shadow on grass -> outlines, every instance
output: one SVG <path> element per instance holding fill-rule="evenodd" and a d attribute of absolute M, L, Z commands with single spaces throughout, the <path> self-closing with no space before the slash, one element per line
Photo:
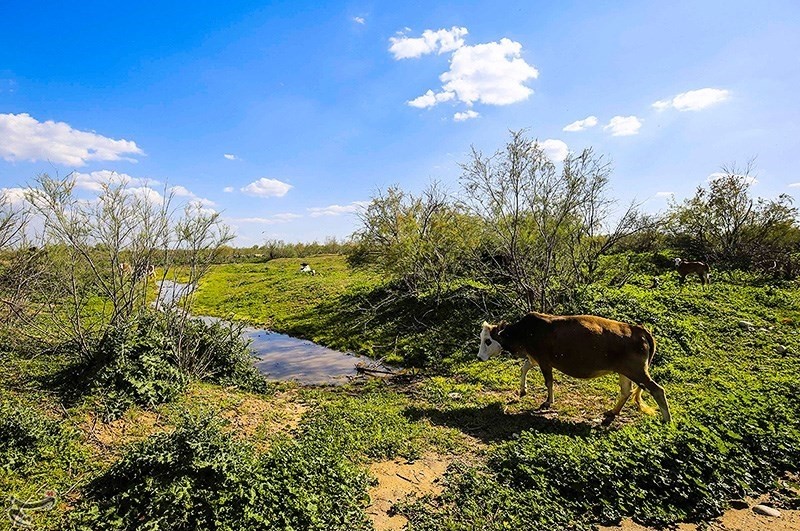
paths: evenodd
<path fill-rule="evenodd" d="M 435 425 L 455 428 L 487 444 L 508 440 L 524 431 L 536 431 L 541 433 L 567 435 L 582 437 L 588 436 L 599 427 L 592 422 L 563 420 L 553 416 L 552 412 L 527 411 L 510 413 L 505 411 L 502 403 L 494 403 L 484 406 L 468 407 L 445 410 L 430 408 L 408 407 L 404 413 L 409 419 L 416 421 L 426 419 Z"/>

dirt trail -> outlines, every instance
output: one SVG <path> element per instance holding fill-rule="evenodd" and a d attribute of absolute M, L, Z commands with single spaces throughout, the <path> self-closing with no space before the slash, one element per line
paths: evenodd
<path fill-rule="evenodd" d="M 747 498 L 748 507 L 741 509 L 729 509 L 719 518 L 707 524 L 691 524 L 685 523 L 679 524 L 674 528 L 678 531 L 694 531 L 698 530 L 719 531 L 800 531 L 800 510 L 779 509 L 782 516 L 776 518 L 755 513 L 751 508 L 761 502 L 772 507 L 776 505 L 770 503 L 768 495 L 755 499 Z M 621 526 L 600 526 L 599 531 L 652 531 L 656 528 L 645 527 L 626 519 Z"/>
<path fill-rule="evenodd" d="M 371 502 L 366 511 L 372 520 L 376 531 L 402 530 L 407 522 L 406 518 L 400 515 L 389 515 L 390 510 L 394 503 L 409 496 L 420 496 L 425 494 L 438 495 L 442 490 L 439 480 L 452 460 L 451 457 L 429 455 L 412 462 L 401 460 L 384 461 L 373 463 L 370 467 L 370 472 L 378 479 L 378 484 L 369 491 Z"/>

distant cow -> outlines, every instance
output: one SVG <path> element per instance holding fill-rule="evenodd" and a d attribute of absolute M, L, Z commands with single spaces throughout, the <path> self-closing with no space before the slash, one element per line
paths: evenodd
<path fill-rule="evenodd" d="M 311 276 L 315 276 L 317 272 L 313 269 L 311 267 L 308 263 L 302 263 L 300 268 L 300 272 L 310 274 Z"/>
<path fill-rule="evenodd" d="M 680 258 L 675 258 L 675 265 L 680 278 L 680 282 L 684 283 L 687 275 L 692 274 L 696 274 L 704 286 L 710 282 L 710 268 L 706 263 L 697 261 L 693 262 L 688 262 L 684 261 Z"/>
<path fill-rule="evenodd" d="M 154 265 L 146 264 L 140 264 L 135 267 L 126 262 L 120 262 L 118 266 L 121 276 L 129 276 L 136 280 L 144 278 L 151 278 L 155 277 L 156 270 Z"/>
<path fill-rule="evenodd" d="M 526 359 L 521 369 L 520 388 L 520 397 L 527 393 L 526 382 L 527 372 L 536 363 L 541 369 L 547 389 L 547 399 L 539 408 L 548 409 L 553 401 L 553 368 L 576 378 L 593 378 L 612 373 L 619 374 L 620 393 L 615 408 L 605 413 L 609 423 L 621 410 L 632 394 L 640 411 L 651 413 L 652 409 L 642 403 L 641 388 L 647 389 L 657 402 L 664 422 L 671 422 L 671 417 L 664 389 L 649 376 L 649 367 L 655 351 L 655 340 L 645 328 L 595 316 L 586 315 L 558 316 L 531 312 L 514 324 L 503 322 L 494 326 L 484 321 L 480 337 L 481 341 L 478 358 L 485 361 L 503 350 Z"/>

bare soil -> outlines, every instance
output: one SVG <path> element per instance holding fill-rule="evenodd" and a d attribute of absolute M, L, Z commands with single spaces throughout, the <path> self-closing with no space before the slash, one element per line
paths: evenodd
<path fill-rule="evenodd" d="M 707 524 L 698 524 L 682 523 L 673 528 L 679 531 L 699 531 L 703 530 L 716 531 L 796 531 L 800 530 L 800 510 L 783 509 L 771 503 L 768 495 L 755 499 L 749 498 L 745 500 L 748 504 L 748 508 L 740 509 L 729 509 L 719 518 L 712 521 Z M 652 531 L 656 528 L 645 527 L 626 518 L 620 526 L 600 527 L 600 531 Z M 759 514 L 753 511 L 752 507 L 761 503 L 780 510 L 781 516 L 776 518 Z"/>
<path fill-rule="evenodd" d="M 376 531 L 391 531 L 404 529 L 408 519 L 400 515 L 391 514 L 391 508 L 397 502 L 408 497 L 418 497 L 426 494 L 435 495 L 441 493 L 442 487 L 439 480 L 453 459 L 452 457 L 435 455 L 427 455 L 415 461 L 395 460 L 377 462 L 370 465 L 370 471 L 379 483 L 369 491 L 371 502 L 366 511 L 372 520 Z"/>

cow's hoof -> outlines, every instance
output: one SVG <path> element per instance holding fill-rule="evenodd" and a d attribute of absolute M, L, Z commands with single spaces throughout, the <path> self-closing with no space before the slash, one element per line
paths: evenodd
<path fill-rule="evenodd" d="M 538 410 L 542 411 L 551 409 L 551 402 L 545 401 L 539 406 Z"/>
<path fill-rule="evenodd" d="M 603 414 L 606 418 L 610 417 L 612 418 L 616 416 L 616 414 L 613 410 L 609 410 L 603 413 Z"/>
<path fill-rule="evenodd" d="M 524 398 L 522 397 L 526 396 L 527 392 L 526 390 L 521 390 L 519 393 L 519 398 Z"/>
<path fill-rule="evenodd" d="M 614 420 L 616 416 L 611 412 L 607 412 L 605 417 L 601 423 L 602 426 L 609 426 Z M 607 413 L 611 413 L 610 415 Z"/>

